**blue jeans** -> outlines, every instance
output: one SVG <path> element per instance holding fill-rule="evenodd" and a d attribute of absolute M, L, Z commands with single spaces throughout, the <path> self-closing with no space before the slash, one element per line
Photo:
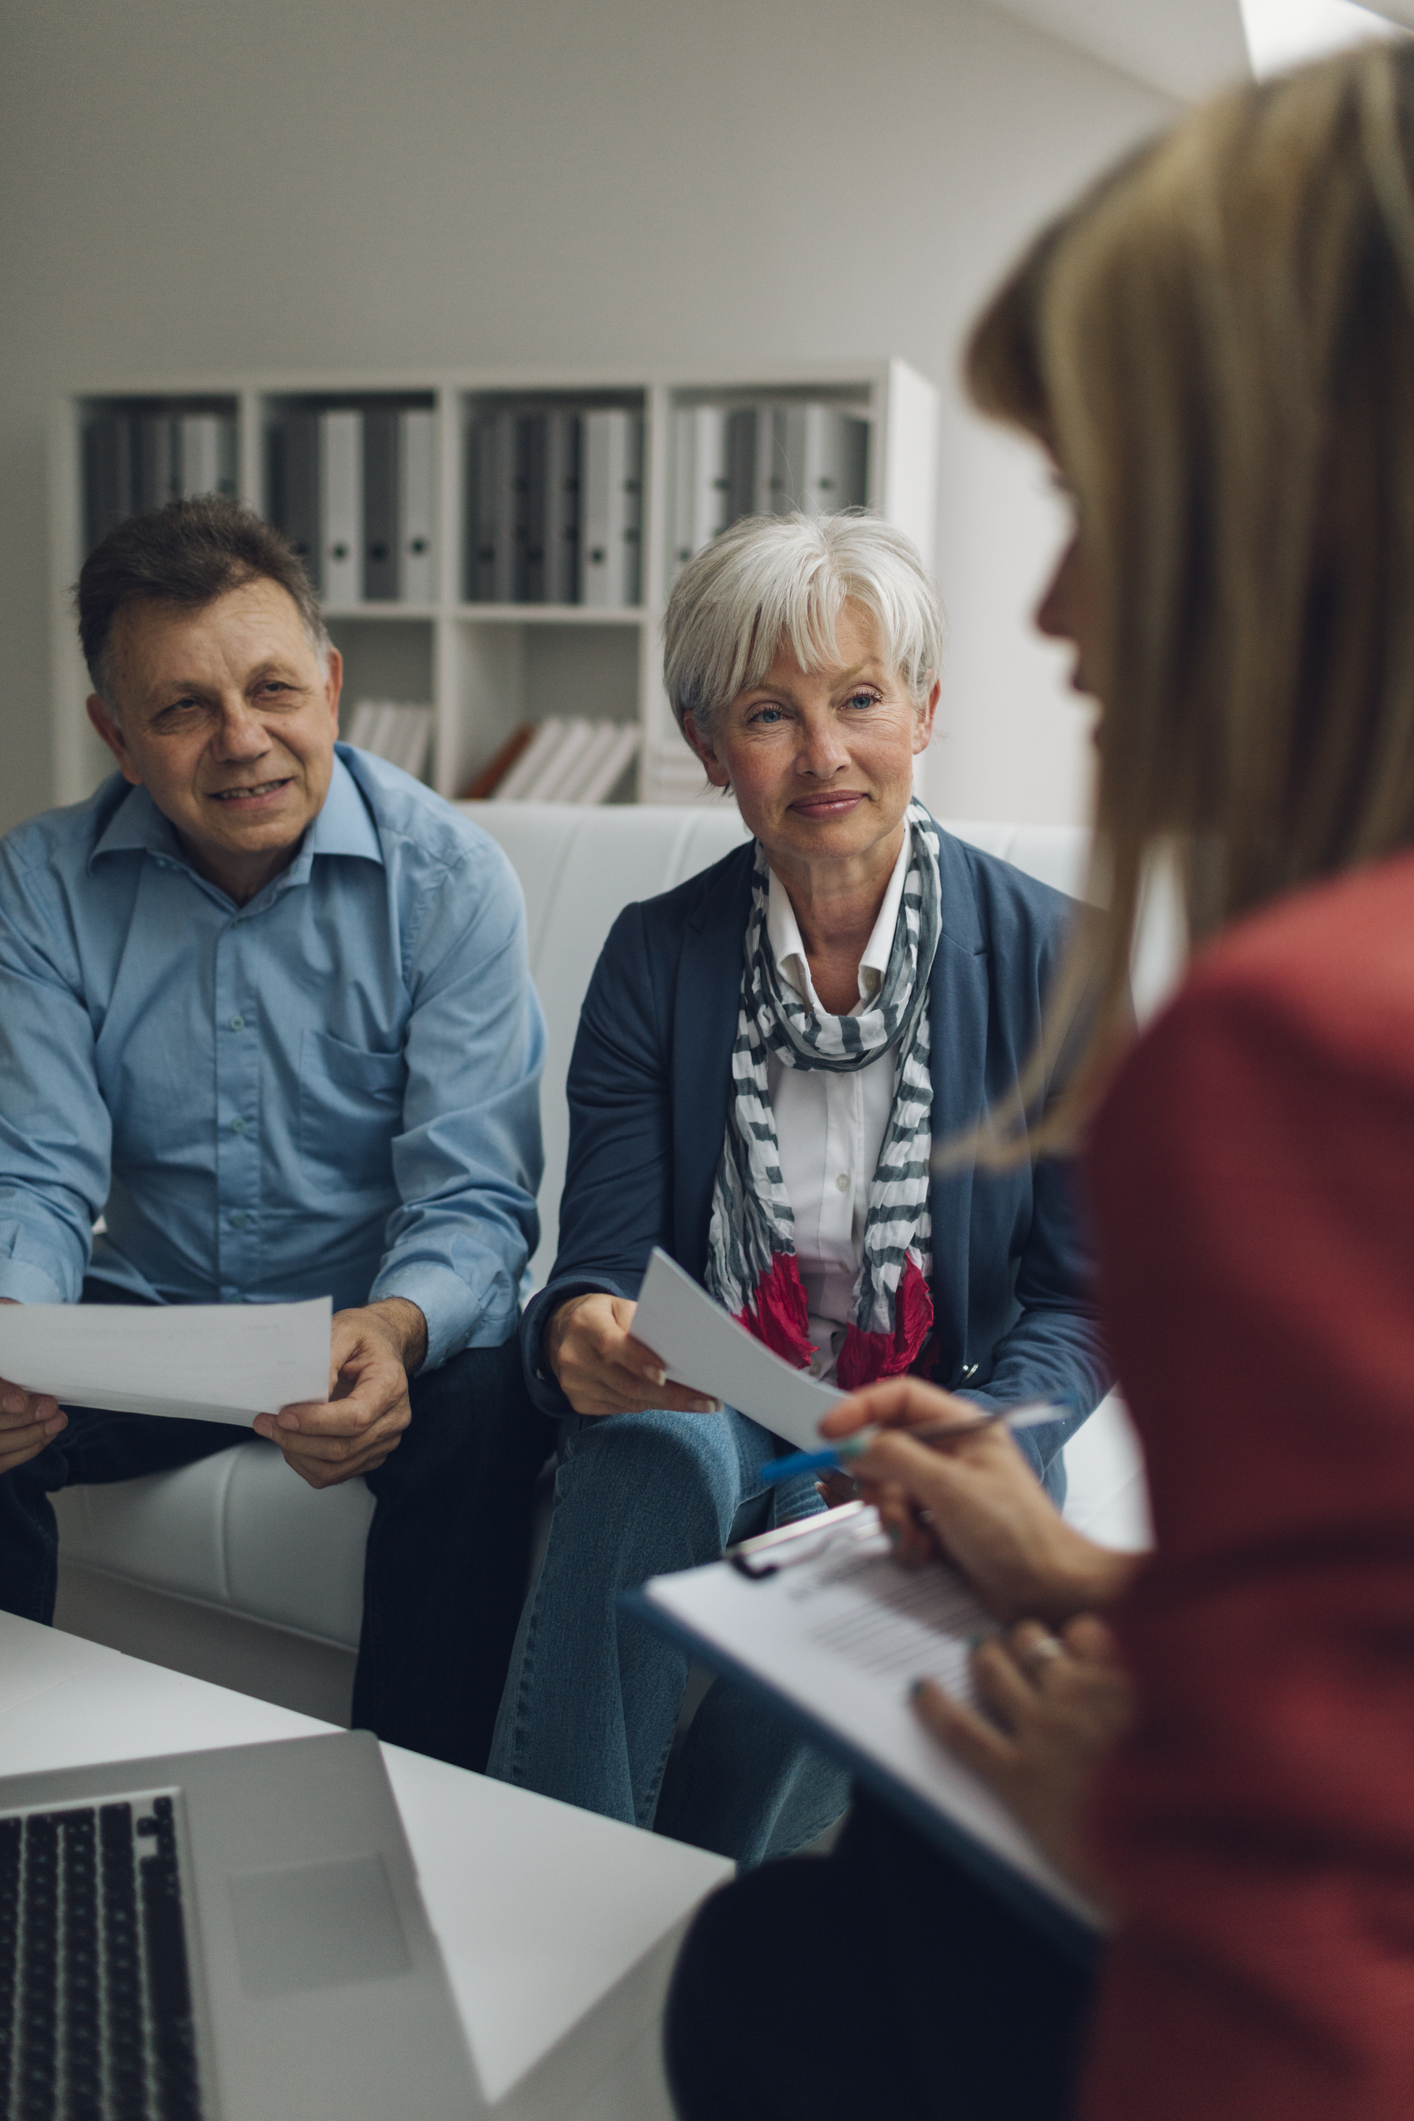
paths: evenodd
<path fill-rule="evenodd" d="M 716 1560 L 729 1542 L 821 1508 L 809 1476 L 769 1489 L 758 1471 L 783 1448 L 767 1430 L 730 1410 L 720 1416 L 654 1411 L 564 1422 L 548 1547 L 519 1628 L 491 1750 L 489 1772 L 498 1778 L 720 1853 L 747 1867 L 805 1846 L 838 1817 L 848 1802 L 848 1777 L 754 1697 L 720 1679 L 712 1683 L 665 1780 L 690 1666 L 687 1655 L 617 1609 L 616 1595 L 652 1577 Z"/>

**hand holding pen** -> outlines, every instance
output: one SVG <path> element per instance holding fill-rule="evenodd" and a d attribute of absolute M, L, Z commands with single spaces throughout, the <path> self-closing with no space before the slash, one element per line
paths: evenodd
<path fill-rule="evenodd" d="M 1048 1403 L 995 1410 L 981 1415 L 947 1417 L 909 1426 L 906 1433 L 915 1441 L 949 1447 L 997 1426 L 1011 1432 L 1053 1424 L 1063 1418 L 1063 1411 Z M 831 1446 L 814 1451 L 799 1451 L 765 1464 L 760 1470 L 763 1480 L 774 1482 L 810 1471 L 823 1472 L 850 1468 L 885 1431 L 883 1424 L 869 1424 Z"/>
<path fill-rule="evenodd" d="M 836 1406 L 821 1425 L 822 1442 L 832 1449 L 865 1437 L 864 1447 L 848 1461 L 848 1469 L 898 1540 L 900 1558 L 920 1560 L 939 1550 L 963 1571 L 987 1606 L 1003 1619 L 1036 1616 L 1053 1623 L 1112 1602 L 1131 1572 L 1133 1560 L 1097 1546 L 1065 1523 L 1007 1428 L 1005 1418 L 980 1419 L 974 1406 L 911 1377 L 870 1386 Z"/>

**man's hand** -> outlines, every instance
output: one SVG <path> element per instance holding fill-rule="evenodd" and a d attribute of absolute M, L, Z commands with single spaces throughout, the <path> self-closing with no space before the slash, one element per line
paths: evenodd
<path fill-rule="evenodd" d="M 720 1402 L 668 1383 L 659 1358 L 630 1335 L 637 1304 L 601 1293 L 590 1293 L 569 1300 L 554 1311 L 542 1336 L 545 1359 L 576 1413 L 592 1417 L 660 1409 L 696 1413 L 721 1412 Z"/>
<path fill-rule="evenodd" d="M 1065 1523 L 1014 1441 L 999 1424 L 952 1446 L 914 1441 L 906 1431 L 927 1422 L 975 1422 L 976 1406 L 906 1377 L 867 1388 L 834 1409 L 820 1425 L 824 1438 L 842 1437 L 871 1423 L 888 1430 L 847 1467 L 895 1540 L 900 1559 L 918 1563 L 939 1551 L 961 1570 L 985 1605 L 1002 1620 L 1038 1613 L 1053 1622 L 1112 1603 L 1129 1583 L 1138 1559 L 1098 1546 Z"/>
<path fill-rule="evenodd" d="M 278 1444 L 292 1468 L 316 1490 L 336 1485 L 378 1468 L 396 1447 L 410 1419 L 407 1378 L 426 1356 L 426 1322 L 417 1305 L 395 1298 L 334 1314 L 332 1325 L 329 1399 L 324 1403 L 297 1404 L 255 1418 L 256 1433 Z"/>
<path fill-rule="evenodd" d="M 980 1646 L 974 1657 L 974 1676 L 985 1717 L 962 1706 L 933 1681 L 921 1681 L 913 1695 L 916 1712 L 936 1737 L 995 1791 L 1061 1872 L 1099 1904 L 1104 1905 L 1104 1885 L 1094 1876 L 1083 1840 L 1086 1795 L 1096 1766 L 1126 1732 L 1133 1715 L 1132 1690 L 1111 1631 L 1093 1615 L 1071 1620 L 1058 1637 L 1030 1619 Z"/>
<path fill-rule="evenodd" d="M 37 1456 L 67 1425 L 67 1416 L 61 1412 L 54 1397 L 30 1393 L 0 1377 L 0 1477 Z M 13 1303 L 14 1299 L 0 1299 L 4 1303 Z"/>

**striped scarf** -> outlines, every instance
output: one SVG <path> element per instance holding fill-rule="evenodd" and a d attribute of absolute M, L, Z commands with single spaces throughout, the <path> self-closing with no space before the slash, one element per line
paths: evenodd
<path fill-rule="evenodd" d="M 896 1090 L 867 1205 L 866 1222 L 853 1313 L 837 1363 L 837 1380 L 846 1391 L 911 1368 L 932 1326 L 929 1172 L 932 1091 L 928 1002 L 929 979 L 941 925 L 937 829 L 917 801 L 906 812 L 913 846 L 887 970 L 878 993 L 860 1014 L 839 1016 L 812 1010 L 780 975 L 768 937 L 769 870 L 763 846 L 757 843 L 737 1032 L 732 1055 L 733 1095 L 714 1186 L 708 1245 L 707 1288 L 740 1323 L 796 1367 L 807 1367 L 815 1350 L 808 1336 L 808 1307 L 796 1257 L 793 1210 L 785 1188 L 768 1085 L 768 1064 L 772 1054 L 788 1067 L 854 1071 L 896 1048 Z"/>

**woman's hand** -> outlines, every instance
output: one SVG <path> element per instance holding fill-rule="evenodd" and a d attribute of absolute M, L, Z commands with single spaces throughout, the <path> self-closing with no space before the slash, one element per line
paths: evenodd
<path fill-rule="evenodd" d="M 921 1681 L 914 1693 L 915 1710 L 934 1735 L 998 1795 L 1065 1877 L 1102 1906 L 1105 1890 L 1092 1871 L 1084 1846 L 1083 1827 L 1087 1793 L 1096 1766 L 1127 1730 L 1133 1713 L 1132 1691 L 1110 1628 L 1092 1615 L 1072 1619 L 1058 1636 L 1031 1619 L 978 1647 L 973 1665 L 977 1693 L 987 1712 L 984 1716 L 962 1706 L 933 1681 Z"/>
<path fill-rule="evenodd" d="M 591 1293 L 568 1300 L 554 1311 L 543 1335 L 544 1357 L 576 1413 L 590 1417 L 662 1409 L 693 1413 L 721 1412 L 721 1403 L 668 1382 L 659 1358 L 632 1337 L 630 1330 L 636 1309 L 635 1303 L 600 1293 Z"/>
<path fill-rule="evenodd" d="M 825 1438 L 842 1437 L 873 1423 L 889 1430 L 847 1468 L 879 1513 L 903 1560 L 918 1562 L 939 1551 L 965 1575 L 983 1603 L 1004 1620 L 1037 1613 L 1053 1622 L 1114 1602 L 1131 1578 L 1136 1559 L 1096 1545 L 1065 1523 L 1012 1438 L 998 1424 L 952 1446 L 920 1443 L 907 1436 L 910 1427 L 950 1420 L 965 1424 L 977 1420 L 976 1406 L 906 1377 L 866 1388 L 832 1411 L 820 1427 Z"/>

